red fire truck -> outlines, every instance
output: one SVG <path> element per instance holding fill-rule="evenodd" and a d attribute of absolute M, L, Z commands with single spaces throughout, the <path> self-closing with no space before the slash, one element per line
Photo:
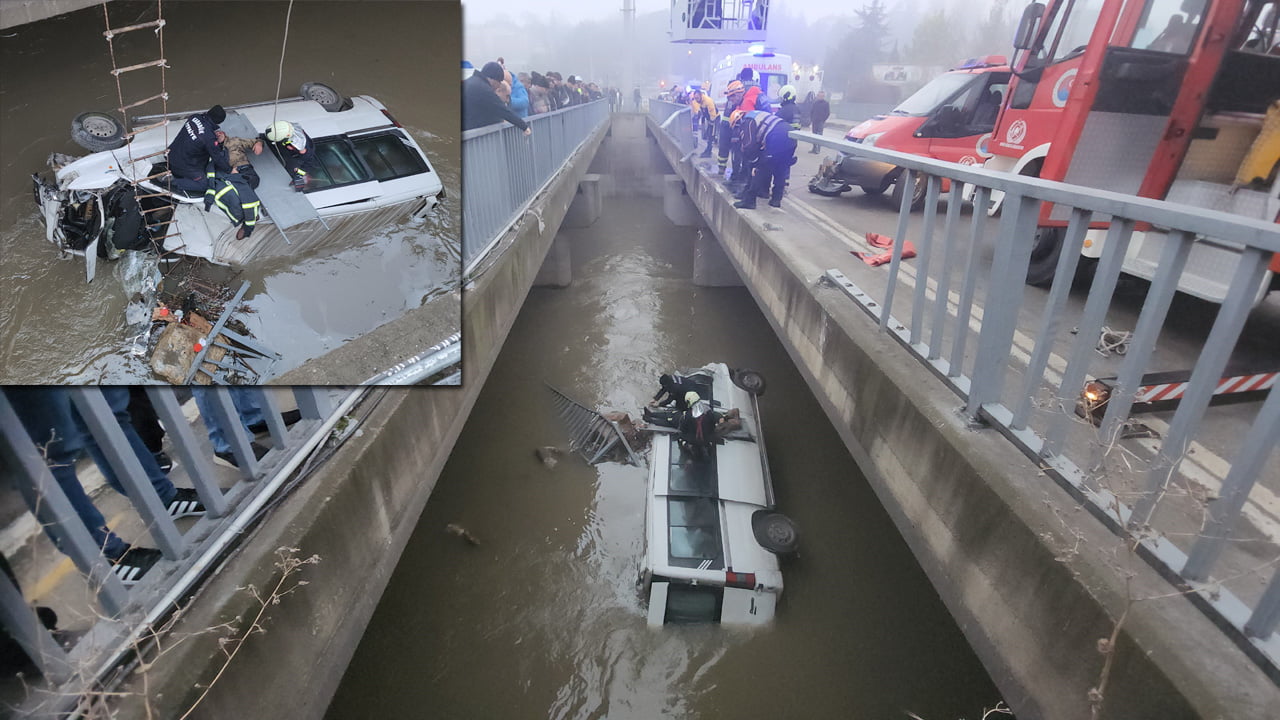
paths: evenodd
<path fill-rule="evenodd" d="M 1273 221 L 1280 210 L 1280 186 L 1275 177 L 1280 148 L 1280 4 L 1277 0 L 1050 0 L 1027 6 L 1015 37 L 1014 78 L 992 135 L 987 167 L 1139 196 L 1157 198 Z M 1178 287 L 1182 291 L 1217 303 L 1223 300 L 1240 251 L 1201 237 Z M 1046 207 L 1042 210 L 1027 282 L 1044 286 L 1052 281 L 1067 221 L 1065 209 Z M 1123 266 L 1126 273 L 1152 279 L 1165 235 L 1158 227 L 1135 232 Z M 1085 257 L 1099 258 L 1107 224 L 1094 223 L 1086 240 Z M 1280 259 L 1277 255 L 1257 292 L 1258 301 L 1280 284 Z"/>

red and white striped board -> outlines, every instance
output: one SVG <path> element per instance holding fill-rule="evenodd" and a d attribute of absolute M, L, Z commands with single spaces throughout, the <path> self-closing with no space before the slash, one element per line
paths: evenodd
<path fill-rule="evenodd" d="M 1263 391 L 1273 387 L 1280 372 L 1267 372 L 1225 377 L 1219 382 L 1213 394 L 1217 396 L 1240 393 Z M 1181 399 L 1190 382 L 1170 382 L 1140 386 L 1135 395 L 1134 405 Z"/>

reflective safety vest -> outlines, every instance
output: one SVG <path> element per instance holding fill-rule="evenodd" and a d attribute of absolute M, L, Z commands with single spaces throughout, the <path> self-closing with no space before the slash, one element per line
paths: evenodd
<path fill-rule="evenodd" d="M 217 179 L 218 186 L 214 192 L 214 203 L 223 211 L 235 227 L 244 226 L 245 237 L 250 236 L 260 216 L 260 201 L 247 181 L 236 174 L 222 176 Z"/>

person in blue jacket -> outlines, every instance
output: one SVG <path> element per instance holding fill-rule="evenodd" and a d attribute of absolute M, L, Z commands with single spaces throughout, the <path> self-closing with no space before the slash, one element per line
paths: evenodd
<path fill-rule="evenodd" d="M 510 83 L 511 89 L 510 106 L 513 112 L 522 119 L 528 117 L 530 109 L 530 99 L 528 91 L 524 84 L 509 70 L 504 70 L 506 80 Z"/>
<path fill-rule="evenodd" d="M 173 177 L 173 187 L 190 195 L 206 193 L 211 189 L 210 182 L 216 172 L 230 173 L 231 169 L 225 152 L 218 144 L 216 133 L 218 126 L 227 116 L 221 105 L 215 105 L 206 112 L 194 114 L 186 120 L 168 149 L 168 165 Z M 206 196 L 206 210 L 211 203 Z"/>

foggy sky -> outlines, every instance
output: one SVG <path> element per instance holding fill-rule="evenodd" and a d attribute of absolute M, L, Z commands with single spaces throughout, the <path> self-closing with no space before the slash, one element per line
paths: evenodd
<path fill-rule="evenodd" d="M 470 24 L 484 23 L 499 17 L 518 17 L 530 12 L 549 15 L 554 13 L 566 21 L 602 19 L 621 16 L 622 0 L 602 0 L 598 2 L 585 2 L 581 0 L 462 0 L 464 9 L 464 22 Z M 868 0 L 770 0 L 773 10 L 799 15 L 810 21 L 831 16 L 852 15 L 855 9 L 861 9 Z M 933 8 L 942 7 L 967 13 L 986 14 L 992 0 L 884 0 L 885 7 L 903 4 L 917 5 L 921 14 Z M 671 0 L 634 0 L 637 14 L 669 10 Z M 1026 3 L 1021 0 L 1011 0 L 1009 7 L 1019 12 Z"/>

